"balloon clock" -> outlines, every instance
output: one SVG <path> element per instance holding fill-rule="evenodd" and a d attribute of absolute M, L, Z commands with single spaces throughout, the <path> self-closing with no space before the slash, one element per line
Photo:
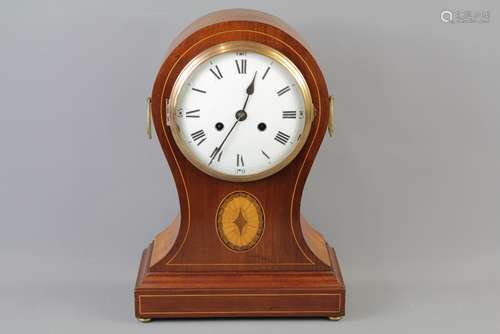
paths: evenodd
<path fill-rule="evenodd" d="M 180 202 L 180 214 L 165 228 L 143 252 L 135 290 L 135 312 L 138 319 L 193 317 L 325 317 L 338 320 L 344 315 L 345 289 L 335 252 L 321 235 L 300 214 L 301 197 L 306 179 L 327 129 L 333 130 L 333 107 L 324 78 L 310 51 L 293 30 L 274 16 L 252 10 L 226 10 L 210 14 L 194 22 L 177 37 L 159 71 L 154 84 L 148 111 L 149 126 L 153 124 L 174 178 Z"/>

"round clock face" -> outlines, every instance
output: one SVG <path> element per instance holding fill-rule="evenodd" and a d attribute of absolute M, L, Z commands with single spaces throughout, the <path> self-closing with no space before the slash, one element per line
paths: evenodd
<path fill-rule="evenodd" d="M 286 166 L 299 152 L 307 138 L 312 120 L 312 104 L 310 94 L 304 79 L 298 69 L 284 56 L 275 50 L 260 44 L 249 42 L 233 42 L 219 45 L 207 50 L 192 60 L 183 71 L 174 85 L 171 96 L 170 109 L 171 129 L 177 144 L 185 155 L 196 167 L 213 176 L 223 179 L 235 181 L 249 181 L 259 179 L 275 173 Z"/>

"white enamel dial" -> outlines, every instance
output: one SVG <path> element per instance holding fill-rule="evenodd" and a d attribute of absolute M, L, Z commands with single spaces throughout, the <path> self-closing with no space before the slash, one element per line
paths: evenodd
<path fill-rule="evenodd" d="M 298 153 L 308 133 L 310 117 L 308 90 L 304 91 L 304 81 L 299 71 L 283 56 L 277 57 L 275 51 L 265 53 L 261 49 L 237 48 L 212 55 L 196 65 L 183 79 L 177 90 L 171 116 L 176 132 L 176 140 L 189 160 L 206 172 L 215 176 L 236 180 L 250 180 L 266 176 L 282 168 Z"/>

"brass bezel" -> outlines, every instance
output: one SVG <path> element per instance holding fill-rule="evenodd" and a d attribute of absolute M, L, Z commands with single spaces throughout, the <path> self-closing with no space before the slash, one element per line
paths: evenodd
<path fill-rule="evenodd" d="M 229 41 L 213 46 L 205 50 L 196 56 L 182 69 L 173 86 L 168 103 L 167 116 L 171 121 L 170 128 L 175 142 L 188 161 L 200 170 L 209 175 L 216 178 L 228 181 L 237 182 L 247 182 L 259 180 L 272 175 L 276 173 L 285 167 L 296 157 L 303 147 L 309 135 L 313 119 L 313 107 L 311 94 L 306 81 L 300 71 L 293 62 L 280 52 L 269 46 L 259 43 L 251 41 Z M 276 165 L 266 170 L 259 173 L 248 175 L 232 175 L 223 173 L 210 168 L 204 163 L 196 158 L 180 135 L 175 113 L 177 100 L 178 95 L 188 77 L 200 64 L 213 57 L 220 54 L 229 52 L 239 50 L 256 52 L 268 57 L 279 63 L 287 69 L 292 75 L 296 81 L 304 98 L 304 106 L 305 120 L 304 129 L 300 138 L 294 150 L 282 161 Z"/>

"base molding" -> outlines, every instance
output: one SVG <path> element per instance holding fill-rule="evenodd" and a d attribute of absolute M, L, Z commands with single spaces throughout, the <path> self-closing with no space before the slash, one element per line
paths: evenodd
<path fill-rule="evenodd" d="M 150 272 L 149 267 L 152 245 L 143 252 L 135 290 L 135 316 L 141 319 L 164 318 L 246 317 L 316 317 L 339 318 L 345 314 L 345 289 L 340 270 L 333 248 L 330 253 L 332 266 L 332 271 L 301 271 L 211 272 Z"/>

